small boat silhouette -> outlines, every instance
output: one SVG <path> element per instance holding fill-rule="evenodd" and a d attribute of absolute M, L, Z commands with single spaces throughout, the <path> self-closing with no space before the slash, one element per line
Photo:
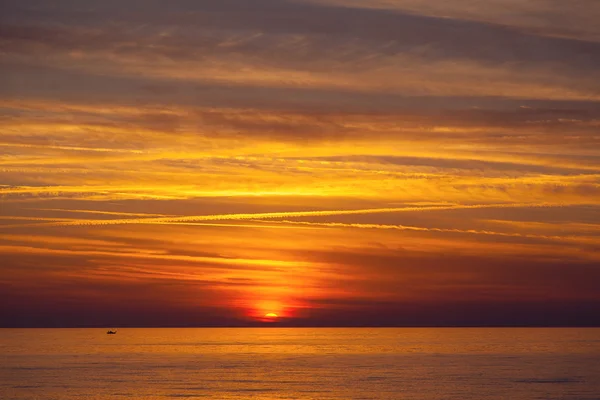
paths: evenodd
<path fill-rule="evenodd" d="M 108 333 L 106 334 L 116 334 L 117 333 L 116 329 L 115 331 L 110 330 L 106 332 Z"/>

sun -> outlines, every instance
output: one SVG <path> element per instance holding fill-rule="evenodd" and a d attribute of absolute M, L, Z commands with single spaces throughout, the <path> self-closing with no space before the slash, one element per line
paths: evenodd
<path fill-rule="evenodd" d="M 263 323 L 270 324 L 274 324 L 289 320 L 290 316 L 290 302 L 285 299 L 270 299 L 266 300 L 256 300 L 249 304 L 246 315 L 252 320 Z"/>

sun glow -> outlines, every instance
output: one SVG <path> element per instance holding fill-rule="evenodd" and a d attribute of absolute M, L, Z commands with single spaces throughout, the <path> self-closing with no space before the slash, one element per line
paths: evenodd
<path fill-rule="evenodd" d="M 267 323 L 272 323 L 286 320 L 286 321 L 293 317 L 295 313 L 294 310 L 297 306 L 291 299 L 284 300 L 260 300 L 253 303 L 252 306 L 248 311 L 247 315 L 251 320 Z"/>
<path fill-rule="evenodd" d="M 262 300 L 264 301 L 259 301 L 254 304 L 254 315 L 258 317 L 271 318 L 274 316 L 277 317 L 282 315 L 284 307 L 281 301 L 275 300 Z"/>

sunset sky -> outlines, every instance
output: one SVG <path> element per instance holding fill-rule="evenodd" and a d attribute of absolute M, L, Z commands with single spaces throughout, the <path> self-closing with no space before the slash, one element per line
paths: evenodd
<path fill-rule="evenodd" d="M 0 326 L 105 326 L 390 325 L 600 325 L 600 1 L 594 0 L 57 0 L 0 1 Z"/>

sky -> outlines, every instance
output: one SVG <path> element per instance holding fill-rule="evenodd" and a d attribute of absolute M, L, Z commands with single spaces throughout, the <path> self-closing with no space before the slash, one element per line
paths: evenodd
<path fill-rule="evenodd" d="M 1 0 L 0 5 L 0 326 L 393 326 L 600 325 L 600 24 L 600 2 L 594 0 L 177 0 Z"/>

